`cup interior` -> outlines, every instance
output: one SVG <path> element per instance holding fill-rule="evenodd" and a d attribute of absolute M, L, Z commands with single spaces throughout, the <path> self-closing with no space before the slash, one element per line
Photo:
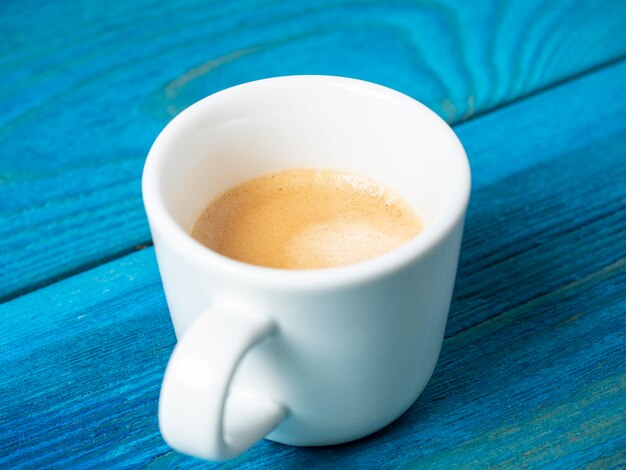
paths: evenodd
<path fill-rule="evenodd" d="M 296 76 L 263 80 L 228 89 L 208 97 L 185 110 L 166 127 L 151 150 L 146 169 L 152 165 L 151 178 L 168 213 L 185 232 L 189 233 L 202 210 L 218 195 L 237 184 L 260 175 L 287 169 L 302 168 L 334 169 L 365 176 L 391 188 L 412 205 L 426 229 L 454 207 L 465 204 L 469 187 L 469 172 L 463 148 L 450 128 L 434 113 L 410 97 L 381 86 L 357 80 L 336 77 Z"/>

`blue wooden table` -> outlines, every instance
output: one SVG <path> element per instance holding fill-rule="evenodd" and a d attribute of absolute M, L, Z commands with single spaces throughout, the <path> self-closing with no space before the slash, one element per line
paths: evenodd
<path fill-rule="evenodd" d="M 161 439 L 157 425 L 157 400 L 164 367 L 175 343 L 140 196 L 141 169 L 150 144 L 168 120 L 194 101 L 225 87 L 263 77 L 291 74 L 329 74 L 356 77 L 391 86 L 424 102 L 452 124 L 466 147 L 473 170 L 473 187 L 457 283 L 441 357 L 432 380 L 418 401 L 398 421 L 372 436 L 350 444 L 325 448 L 295 448 L 264 441 L 222 468 L 352 468 L 555 467 L 625 468 L 626 448 L 626 1 L 452 0 L 392 1 L 232 1 L 2 0 L 0 8 L 0 468 L 40 468 L 195 467 L 207 464 L 172 451 Z"/>

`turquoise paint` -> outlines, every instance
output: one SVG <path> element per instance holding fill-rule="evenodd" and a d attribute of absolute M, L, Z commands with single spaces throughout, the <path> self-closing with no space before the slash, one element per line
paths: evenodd
<path fill-rule="evenodd" d="M 580 467 L 619 468 L 626 460 L 626 318 L 626 148 L 626 102 L 623 98 L 626 2 L 409 2 L 292 2 L 244 1 L 207 4 L 195 1 L 145 2 L 4 2 L 0 8 L 0 296 L 6 301 L 0 305 L 0 468 L 80 467 L 199 467 L 205 464 L 171 451 L 160 438 L 156 421 L 158 389 L 174 338 L 141 205 L 139 183 L 143 161 L 153 138 L 173 114 L 208 93 L 251 79 L 290 73 L 340 74 L 377 81 L 415 96 L 453 123 L 469 154 L 474 179 L 459 274 L 442 354 L 434 376 L 420 399 L 396 422 L 373 436 L 342 446 L 306 450 L 263 441 L 239 459 L 218 466 L 224 468 L 329 468 Z"/>

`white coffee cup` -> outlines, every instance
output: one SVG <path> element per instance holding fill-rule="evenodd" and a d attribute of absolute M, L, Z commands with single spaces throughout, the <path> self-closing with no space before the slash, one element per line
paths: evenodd
<path fill-rule="evenodd" d="M 464 218 L 470 191 L 470 172 L 465 152 L 451 128 L 433 112 L 412 98 L 387 88 L 359 80 L 324 76 L 294 76 L 260 80 L 231 88 L 205 98 L 182 112 L 167 125 L 151 148 L 143 173 L 143 195 L 166 296 L 178 341 L 165 373 L 159 404 L 159 422 L 163 437 L 175 450 L 210 460 L 225 460 L 238 455 L 264 437 L 284 444 L 314 446 L 343 443 L 373 433 L 396 419 L 417 399 L 433 372 L 442 343 L 457 268 Z M 415 239 L 385 255 L 345 267 L 314 270 L 281 270 L 249 265 L 223 256 L 199 244 L 189 235 L 196 218 L 213 198 L 236 184 L 259 175 L 291 168 L 327 168 L 357 173 L 392 188 L 415 208 L 425 227 Z"/>

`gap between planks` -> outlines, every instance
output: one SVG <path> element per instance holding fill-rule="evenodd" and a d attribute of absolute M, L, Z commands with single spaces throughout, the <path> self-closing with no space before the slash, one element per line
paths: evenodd
<path fill-rule="evenodd" d="M 60 274 L 17 290 L 0 298 L 0 304 L 2 304 L 38 290 L 52 285 L 71 277 L 76 276 L 102 265 L 116 260 L 153 246 L 152 239 L 135 245 L 134 246 L 111 254 L 94 261 L 85 263 Z"/>

